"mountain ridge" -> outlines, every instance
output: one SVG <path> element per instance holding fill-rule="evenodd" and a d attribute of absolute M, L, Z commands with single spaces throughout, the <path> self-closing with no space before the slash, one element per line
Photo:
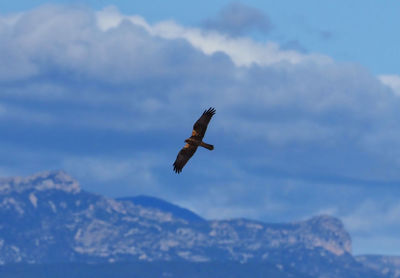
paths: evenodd
<path fill-rule="evenodd" d="M 193 212 L 185 208 L 176 205 L 159 198 L 154 197 L 145 195 L 136 195 L 138 196 L 124 197 L 120 197 L 115 199 L 118 201 L 129 201 L 135 204 L 145 207 L 158 209 L 170 213 L 178 218 L 180 218 L 190 222 L 195 222 L 200 221 L 202 222 L 206 220 Z"/>
<path fill-rule="evenodd" d="M 23 178 L 19 177 L 0 179 L 0 264 L 21 263 L 72 263 L 76 262 L 95 263 L 134 261 L 140 262 L 173 261 L 200 263 L 212 262 L 267 263 L 282 269 L 295 269 L 300 273 L 310 276 L 333 277 L 361 277 L 366 278 L 385 277 L 380 273 L 355 260 L 351 253 L 351 238 L 339 219 L 326 215 L 314 217 L 308 220 L 289 223 L 268 223 L 246 219 L 190 221 L 173 210 L 164 210 L 160 207 L 136 203 L 132 200 L 117 200 L 81 190 L 78 182 L 63 171 L 48 171 Z M 169 204 L 169 208 L 177 208 L 174 204 Z"/>

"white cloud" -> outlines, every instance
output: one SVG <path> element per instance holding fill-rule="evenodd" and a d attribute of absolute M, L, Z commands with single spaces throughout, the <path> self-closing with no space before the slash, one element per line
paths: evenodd
<path fill-rule="evenodd" d="M 389 87 L 398 95 L 400 95 L 400 76 L 396 75 L 379 75 L 378 77 L 381 81 L 381 82 Z"/>
<path fill-rule="evenodd" d="M 305 62 L 319 63 L 323 64 L 333 62 L 328 56 L 313 54 L 307 55 L 291 50 L 284 50 L 280 49 L 279 45 L 273 42 L 259 43 L 247 38 L 232 38 L 220 33 L 216 31 L 206 31 L 199 28 L 192 28 L 184 27 L 172 21 L 165 21 L 152 25 L 148 23 L 140 16 L 126 16 L 121 14 L 115 8 L 109 7 L 97 13 L 97 20 L 98 24 L 102 30 L 106 31 L 116 27 L 126 20 L 142 27 L 152 35 L 167 39 L 183 39 L 207 55 L 211 55 L 220 52 L 227 54 L 234 62 L 237 66 L 249 66 L 253 64 L 263 65 L 262 66 L 280 63 L 288 63 L 295 64 Z"/>

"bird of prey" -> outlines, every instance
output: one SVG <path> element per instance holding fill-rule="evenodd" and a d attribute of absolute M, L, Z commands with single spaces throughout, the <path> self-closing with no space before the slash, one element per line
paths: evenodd
<path fill-rule="evenodd" d="M 196 151 L 199 146 L 203 147 L 209 150 L 213 150 L 214 146 L 206 143 L 202 141 L 206 131 L 208 125 L 212 117 L 216 112 L 215 108 L 210 108 L 204 111 L 202 115 L 195 123 L 193 127 L 192 136 L 185 140 L 186 144 L 179 152 L 175 161 L 173 165 L 173 168 L 176 173 L 181 173 L 182 169 L 187 162 L 193 155 Z"/>

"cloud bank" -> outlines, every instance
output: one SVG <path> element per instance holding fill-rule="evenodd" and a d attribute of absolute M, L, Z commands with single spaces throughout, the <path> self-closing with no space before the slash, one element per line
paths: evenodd
<path fill-rule="evenodd" d="M 355 223 L 364 217 L 363 203 L 372 197 L 393 204 L 397 201 L 390 197 L 399 191 L 396 185 L 400 179 L 400 100 L 394 88 L 395 79 L 378 78 L 361 66 L 350 63 L 339 63 L 323 55 L 283 49 L 275 42 L 259 43 L 248 38 L 227 36 L 216 30 L 186 27 L 170 21 L 151 24 L 139 16 L 122 14 L 113 7 L 98 11 L 60 6 L 46 6 L 24 13 L 0 17 L 0 127 L 8 132 L 0 138 L 0 173 L 34 172 L 52 168 L 63 168 L 82 181 L 84 188 L 117 196 L 132 194 L 150 194 L 163 197 L 189 207 L 206 217 L 215 218 L 240 216 L 272 221 L 293 220 L 326 211 L 345 218 L 349 227 L 355 231 L 360 230 Z M 180 176 L 172 174 L 172 164 L 194 122 L 204 109 L 216 106 L 217 113 L 207 132 L 206 141 L 217 146 L 214 152 L 198 151 Z M 390 218 L 381 225 L 400 228 Z M 221 21 L 226 21 L 227 14 L 221 13 Z M 247 15 L 253 11 L 244 9 Z"/>

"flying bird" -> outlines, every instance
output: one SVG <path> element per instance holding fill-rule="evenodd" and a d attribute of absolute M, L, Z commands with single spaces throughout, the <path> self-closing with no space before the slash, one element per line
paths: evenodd
<path fill-rule="evenodd" d="M 214 146 L 206 143 L 202 141 L 203 138 L 207 129 L 207 127 L 212 117 L 216 112 L 215 108 L 210 108 L 204 111 L 202 115 L 195 123 L 193 127 L 192 136 L 185 140 L 186 144 L 179 152 L 175 161 L 173 165 L 175 173 L 180 173 L 185 165 L 188 161 L 193 155 L 196 151 L 199 146 L 203 147 L 209 150 L 213 150 Z"/>

